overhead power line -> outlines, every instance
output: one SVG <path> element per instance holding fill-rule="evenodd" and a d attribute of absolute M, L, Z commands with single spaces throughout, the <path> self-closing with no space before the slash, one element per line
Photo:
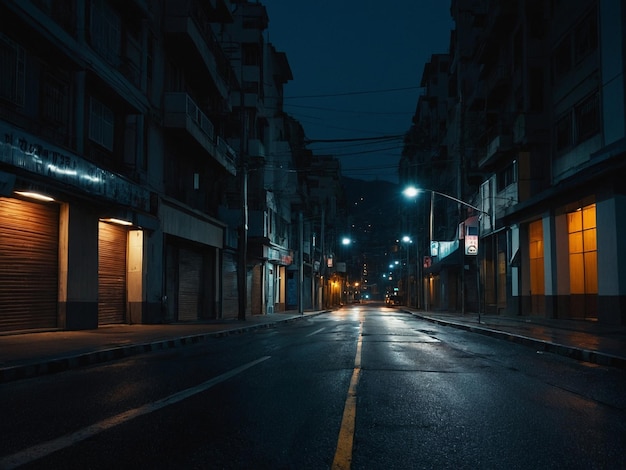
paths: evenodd
<path fill-rule="evenodd" d="M 346 142 L 369 141 L 385 141 L 394 140 L 405 137 L 402 133 L 397 135 L 391 135 L 374 137 L 358 138 L 331 139 L 305 139 L 305 144 L 318 143 L 329 143 Z"/>
<path fill-rule="evenodd" d="M 365 111 L 361 111 L 331 108 L 312 106 L 301 105 L 291 104 L 285 104 L 285 106 L 297 108 L 310 109 L 329 111 L 362 115 L 411 115 L 415 112 L 387 112 Z"/>
<path fill-rule="evenodd" d="M 390 92 L 411 90 L 423 88 L 418 86 L 414 86 L 412 87 L 395 88 L 389 89 L 384 89 L 364 91 L 360 91 L 339 93 L 330 94 L 310 95 L 292 96 L 282 98 L 285 100 L 289 99 L 312 98 L 318 98 L 333 97 L 366 94 L 385 93 Z"/>

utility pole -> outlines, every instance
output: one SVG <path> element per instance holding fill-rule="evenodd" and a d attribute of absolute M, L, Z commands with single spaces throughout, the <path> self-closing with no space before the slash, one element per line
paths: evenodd
<path fill-rule="evenodd" d="M 298 298 L 298 308 L 299 314 L 303 315 L 304 311 L 304 305 L 303 307 L 304 297 L 304 256 L 303 258 L 304 253 L 303 248 L 304 248 L 303 233 L 303 214 L 301 210 L 299 213 L 299 275 Z"/>
<path fill-rule="evenodd" d="M 320 240 L 321 254 L 319 274 L 320 274 L 321 290 L 322 293 L 319 307 L 323 309 L 326 305 L 326 291 L 325 287 L 327 270 L 327 261 L 325 258 L 325 201 L 322 207 L 321 219 Z"/>
<path fill-rule="evenodd" d="M 247 163 L 243 162 L 241 181 L 242 209 L 242 218 L 239 233 L 238 248 L 239 254 L 238 271 L 238 304 L 239 308 L 238 315 L 239 320 L 246 320 L 247 296 L 247 255 L 248 233 L 248 225 L 247 182 L 248 177 L 247 170 Z"/>
<path fill-rule="evenodd" d="M 240 47 L 240 102 L 241 124 L 240 147 L 240 167 L 241 203 L 242 207 L 241 216 L 241 223 L 239 231 L 238 249 L 239 255 L 237 272 L 238 276 L 238 320 L 242 321 L 246 321 L 247 297 L 247 258 L 248 236 L 248 164 L 246 147 L 247 143 L 245 101 L 243 81 L 243 52 L 241 44 Z"/>

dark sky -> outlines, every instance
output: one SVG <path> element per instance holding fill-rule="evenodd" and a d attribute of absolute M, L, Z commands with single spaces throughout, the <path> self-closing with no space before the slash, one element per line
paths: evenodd
<path fill-rule="evenodd" d="M 294 77 L 285 88 L 285 111 L 300 121 L 304 127 L 307 138 L 313 140 L 344 139 L 360 139 L 389 136 L 401 136 L 408 130 L 420 90 L 419 85 L 424 65 L 433 53 L 448 53 L 450 32 L 454 25 L 449 12 L 450 0 L 400 0 L 389 2 L 366 0 L 261 0 L 268 10 L 269 20 L 268 39 L 278 51 L 286 52 Z M 317 154 L 331 154 L 340 159 L 345 176 L 367 180 L 382 179 L 397 183 L 397 164 L 402 144 L 402 137 L 386 140 L 312 144 L 308 146 Z"/>

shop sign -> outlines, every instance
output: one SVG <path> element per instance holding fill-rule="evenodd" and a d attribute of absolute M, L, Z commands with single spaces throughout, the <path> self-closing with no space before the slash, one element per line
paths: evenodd
<path fill-rule="evenodd" d="M 125 179 L 121 176 L 99 167 L 67 151 L 8 125 L 0 123 L 0 162 L 49 178 L 54 181 L 72 186 L 85 192 L 111 200 L 127 206 L 148 212 L 150 208 L 150 195 L 149 191 Z"/>

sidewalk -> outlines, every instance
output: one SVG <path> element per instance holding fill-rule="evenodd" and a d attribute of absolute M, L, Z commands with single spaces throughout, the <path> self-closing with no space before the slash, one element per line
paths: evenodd
<path fill-rule="evenodd" d="M 626 369 L 626 325 L 603 325 L 593 321 L 579 320 L 550 319 L 524 316 L 514 317 L 495 315 L 481 315 L 479 323 L 478 313 L 461 314 L 450 313 L 428 312 L 405 309 L 404 311 L 429 321 L 478 333 L 536 348 L 537 350 L 565 356 L 576 360 Z"/>
<path fill-rule="evenodd" d="M 202 342 L 210 338 L 243 333 L 257 329 L 274 327 L 280 323 L 285 323 L 320 314 L 326 311 L 305 311 L 303 315 L 293 311 L 263 315 L 248 315 L 245 321 L 233 320 L 209 320 L 200 322 L 151 325 L 117 325 L 103 326 L 93 330 L 32 332 L 32 333 L 0 335 L 0 384 L 6 382 L 59 372 L 83 366 L 110 361 L 146 352 L 169 349 Z"/>
<path fill-rule="evenodd" d="M 0 383 L 23 379 L 122 358 L 146 352 L 169 349 L 202 342 L 210 338 L 242 333 L 261 328 L 271 328 L 281 323 L 290 322 L 327 312 L 323 311 L 307 311 L 302 315 L 292 311 L 259 316 L 248 316 L 245 321 L 231 320 L 216 320 L 185 324 L 147 325 L 120 325 L 104 326 L 94 330 L 37 332 L 21 334 L 0 335 Z M 541 351 L 562 355 L 582 361 L 626 369 L 626 325 L 608 326 L 587 321 L 553 320 L 530 317 L 507 317 L 491 315 L 482 315 L 479 323 L 477 314 L 452 314 L 419 311 L 398 307 L 402 311 L 435 323 L 462 329 L 529 346 Z"/>

